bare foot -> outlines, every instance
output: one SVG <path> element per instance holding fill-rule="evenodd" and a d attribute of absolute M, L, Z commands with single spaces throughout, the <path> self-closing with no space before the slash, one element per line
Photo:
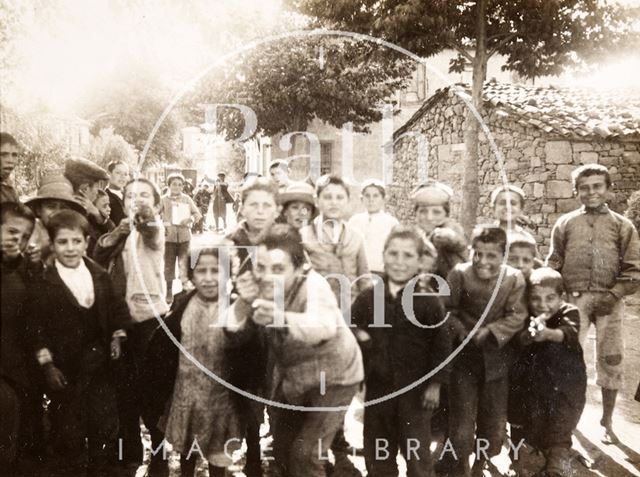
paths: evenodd
<path fill-rule="evenodd" d="M 601 420 L 600 423 L 602 427 L 602 431 L 601 442 L 608 445 L 618 444 L 620 442 L 616 434 L 614 433 L 611 422 L 606 422 Z"/>

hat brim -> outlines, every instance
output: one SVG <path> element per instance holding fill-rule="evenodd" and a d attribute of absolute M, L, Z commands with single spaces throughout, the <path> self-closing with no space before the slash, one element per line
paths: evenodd
<path fill-rule="evenodd" d="M 315 208 L 315 202 L 313 197 L 309 194 L 293 192 L 283 192 L 279 194 L 279 200 L 280 204 L 284 206 L 288 203 L 292 202 L 297 201 L 303 202 L 308 204 Z"/>
<path fill-rule="evenodd" d="M 49 200 L 53 200 L 62 201 L 72 209 L 84 215 L 88 214 L 85 207 L 80 203 L 70 199 L 57 196 L 42 196 L 30 199 L 25 202 L 25 205 L 29 206 L 30 208 L 35 209 L 42 201 Z"/>

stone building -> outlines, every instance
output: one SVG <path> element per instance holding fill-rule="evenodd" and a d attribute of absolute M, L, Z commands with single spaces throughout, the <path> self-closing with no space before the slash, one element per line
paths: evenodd
<path fill-rule="evenodd" d="M 483 120 L 502 158 L 503 168 L 485 135 L 480 133 L 480 152 L 479 175 L 481 197 L 478 208 L 478 223 L 489 221 L 491 216 L 488 198 L 490 191 L 502 182 L 502 170 L 509 182 L 523 188 L 529 197 L 524 211 L 535 224 L 538 242 L 543 252 L 548 250 L 551 228 L 558 217 L 580 205 L 574 197 L 570 177 L 571 171 L 581 164 L 598 163 L 609 167 L 614 184 L 610 205 L 616 211 L 624 211 L 628 196 L 640 187 L 640 93 L 618 91 L 607 93 L 593 91 L 489 82 L 485 86 Z M 408 197 L 411 186 L 416 185 L 418 169 L 416 162 L 417 149 L 416 132 L 425 136 L 429 146 L 427 164 L 422 164 L 429 177 L 446 182 L 459 192 L 454 198 L 452 216 L 458 215 L 462 194 L 463 155 L 465 150 L 463 135 L 467 105 L 471 100 L 468 89 L 462 84 L 441 89 L 428 99 L 412 117 L 394 133 L 393 181 L 389 207 L 401 220 L 410 217 L 412 213 Z"/>

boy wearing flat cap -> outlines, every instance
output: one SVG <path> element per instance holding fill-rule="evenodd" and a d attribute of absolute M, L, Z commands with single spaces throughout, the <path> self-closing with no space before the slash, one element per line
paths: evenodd
<path fill-rule="evenodd" d="M 106 170 L 94 163 L 84 158 L 76 158 L 65 161 L 64 175 L 72 185 L 74 198 L 84 206 L 90 226 L 90 237 L 98 237 L 105 233 L 109 232 L 108 221 L 108 217 L 106 220 L 94 204 L 98 194 L 98 190 L 102 188 L 106 185 L 110 178 Z M 92 255 L 95 244 L 95 240 L 91 239 L 87 251 L 88 256 Z"/>
<path fill-rule="evenodd" d="M 425 233 L 427 237 L 437 249 L 436 271 L 438 275 L 444 278 L 456 264 L 466 262 L 468 258 L 467 243 L 462 226 L 449 216 L 450 212 L 450 201 L 454 191 L 445 184 L 433 180 L 429 180 L 415 188 L 411 196 L 414 207 L 415 217 L 417 224 Z"/>

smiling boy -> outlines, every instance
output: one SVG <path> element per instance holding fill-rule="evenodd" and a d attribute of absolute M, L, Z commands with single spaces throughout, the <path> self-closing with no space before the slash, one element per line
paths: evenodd
<path fill-rule="evenodd" d="M 505 346 L 521 328 L 527 316 L 524 298 L 525 282 L 522 273 L 507 265 L 502 265 L 507 239 L 506 234 L 499 226 L 478 226 L 472 235 L 472 261 L 455 266 L 447 278 L 452 293 L 447 302 L 447 308 L 454 349 L 461 344 L 483 316 L 485 320 L 453 362 L 449 387 L 449 434 L 458 459 L 456 475 L 469 475 L 469 457 L 472 451 L 475 434 L 478 439 L 485 439 L 488 446 L 484 452 L 478 452 L 474 466 L 474 475 L 480 475 L 488 460 L 499 453 L 505 437 L 508 389 L 508 372 L 513 357 L 509 346 Z"/>
<path fill-rule="evenodd" d="M 623 327 L 624 305 L 621 297 L 634 293 L 640 285 L 640 240 L 633 224 L 623 216 L 610 210 L 606 203 L 612 184 L 608 169 L 600 164 L 586 164 L 572 172 L 574 192 L 583 205 L 578 209 L 561 216 L 552 229 L 550 251 L 546 261 L 548 266 L 557 270 L 562 274 L 570 302 L 576 305 L 580 311 L 580 342 L 584 345 L 591 322 L 596 326 L 596 357 L 597 383 L 602 389 L 603 412 L 601 422 L 603 429 L 602 441 L 613 444 L 618 441 L 612 426 L 612 418 L 618 391 L 622 384 L 623 358 Z"/>

